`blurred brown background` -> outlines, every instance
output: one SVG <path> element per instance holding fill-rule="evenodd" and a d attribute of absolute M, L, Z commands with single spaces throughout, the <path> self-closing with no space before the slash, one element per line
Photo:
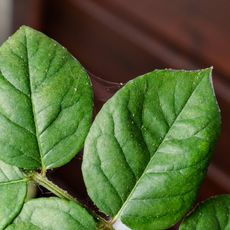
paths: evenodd
<path fill-rule="evenodd" d="M 222 133 L 206 178 L 200 193 L 199 199 L 204 199 L 212 195 L 226 193 L 230 193 L 230 155 L 229 151 L 230 143 L 230 100 L 230 0 L 141 0 L 59 0 L 0 0 L 0 42 L 4 40 L 6 35 L 16 30 L 20 25 L 25 24 L 40 30 L 58 41 L 67 48 L 83 64 L 86 69 L 95 75 L 108 80 L 118 82 L 124 82 L 136 76 L 157 68 L 173 68 L 194 69 L 214 66 L 214 85 L 222 113 Z M 78 156 L 68 165 L 50 173 L 50 178 L 69 190 L 73 194 L 81 199 L 88 200 L 84 188 L 80 170 L 81 156 Z"/>

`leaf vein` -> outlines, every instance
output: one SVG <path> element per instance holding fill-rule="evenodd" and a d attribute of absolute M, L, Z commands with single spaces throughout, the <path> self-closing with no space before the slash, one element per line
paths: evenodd
<path fill-rule="evenodd" d="M 29 95 L 25 93 L 21 90 L 18 88 L 5 77 L 1 71 L 0 69 L 0 73 L 1 75 L 3 80 L 5 80 L 5 82 L 6 82 L 13 88 L 18 92 L 21 94 L 22 94 L 28 98 L 30 98 L 30 96 Z"/>
<path fill-rule="evenodd" d="M 181 109 L 178 114 L 175 118 L 171 126 L 165 134 L 162 140 L 159 144 L 158 147 L 155 152 L 156 153 L 159 149 L 161 145 L 165 140 L 166 139 L 169 132 L 177 121 L 184 109 L 194 94 L 196 90 L 204 78 L 196 85 L 196 86 L 191 94 L 187 99 L 184 105 Z M 137 182 L 124 203 L 121 207 L 117 214 L 114 218 L 113 221 L 114 221 L 119 217 L 123 210 L 126 206 L 128 202 L 128 201 L 131 197 L 135 190 L 141 180 L 143 176 L 146 172 L 155 155 L 154 155 L 149 162 L 144 170 L 142 175 Z"/>
<path fill-rule="evenodd" d="M 99 154 L 97 154 L 98 156 L 98 158 L 100 162 L 100 169 L 104 177 L 108 182 L 114 191 L 117 195 L 117 197 L 121 200 L 119 201 L 123 202 L 123 200 L 121 196 L 114 185 L 112 183 L 107 176 L 104 171 L 102 167 L 102 162 Z M 96 144 L 97 153 L 98 151 L 99 153 L 97 146 Z"/>
<path fill-rule="evenodd" d="M 10 119 L 10 118 L 5 115 L 0 111 L 0 116 L 4 117 L 7 121 L 18 127 L 22 129 L 28 133 L 34 136 L 36 135 L 33 133 L 33 132 L 26 128 L 20 125 L 14 121 Z"/>
<path fill-rule="evenodd" d="M 40 163 L 42 170 L 42 172 L 45 171 L 45 166 L 42 157 L 42 155 L 40 143 L 38 138 L 37 129 L 38 131 L 37 125 L 35 109 L 33 101 L 32 92 L 32 83 L 30 77 L 31 77 L 30 70 L 29 56 L 28 47 L 27 33 L 26 30 L 24 31 L 25 35 L 24 40 L 25 38 L 25 44 L 23 44 L 25 48 L 27 57 L 27 67 L 28 75 L 30 94 L 32 110 L 33 119 L 35 127 L 35 134 L 37 138 L 36 139 L 38 150 L 40 157 L 41 162 Z"/>

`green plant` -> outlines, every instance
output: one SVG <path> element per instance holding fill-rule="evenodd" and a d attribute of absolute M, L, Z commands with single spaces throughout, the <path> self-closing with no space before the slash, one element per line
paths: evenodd
<path fill-rule="evenodd" d="M 166 229 L 180 220 L 192 206 L 195 200 L 201 183 L 206 173 L 212 150 L 220 130 L 220 114 L 210 79 L 211 69 L 195 71 L 157 70 L 130 81 L 104 105 L 90 128 L 92 113 L 92 89 L 85 70 L 63 47 L 43 34 L 27 27 L 23 26 L 0 47 L 0 198 L 0 229 L 14 230 L 39 229 L 59 230 L 68 229 L 134 229 L 141 230 Z M 46 178 L 46 171 L 63 165 L 70 161 L 83 146 L 85 140 L 82 171 L 89 195 L 100 210 L 110 217 L 107 220 L 88 208 Z M 215 229 L 220 229 L 230 221 L 228 214 L 229 204 L 229 195 L 209 201 L 207 205 L 203 205 L 183 222 L 180 229 L 196 229 L 196 221 L 201 211 L 204 218 L 216 221 Z M 50 190 L 57 197 L 26 200 L 27 186 L 30 180 Z M 216 213 L 211 210 L 215 205 L 217 201 Z M 197 229 L 206 229 L 202 223 Z M 223 208 L 220 203 L 226 203 Z"/>

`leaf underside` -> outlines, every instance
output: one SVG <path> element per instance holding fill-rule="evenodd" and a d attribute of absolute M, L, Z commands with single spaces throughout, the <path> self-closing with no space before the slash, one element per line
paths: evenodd
<path fill-rule="evenodd" d="M 85 137 L 89 129 L 92 115 L 92 96 L 91 87 L 86 72 L 82 67 L 64 48 L 54 41 L 43 34 L 28 27 L 23 26 L 0 47 L 0 159 L 9 164 L 26 169 L 36 169 L 40 168 L 47 169 L 58 167 L 65 164 L 72 159 L 75 154 L 82 148 Z"/>
<path fill-rule="evenodd" d="M 52 197 L 53 198 L 44 198 L 34 199 L 26 202 L 19 216 L 15 220 L 13 224 L 6 228 L 8 230 L 23 230 L 27 229 L 36 230 L 42 230 L 46 229 L 53 230 L 64 230 L 64 229 L 68 230 L 72 229 L 83 230 L 96 230 L 96 223 L 92 216 L 89 215 L 86 210 L 82 208 L 74 202 Z"/>
<path fill-rule="evenodd" d="M 185 219 L 180 226 L 179 230 L 191 230 L 189 229 L 204 230 L 209 229 L 224 230 L 222 229 L 229 230 L 230 228 L 230 195 L 220 195 L 222 196 L 217 196 L 209 199 L 202 203 L 187 217 Z"/>
<path fill-rule="evenodd" d="M 199 71 L 189 71 L 157 70 L 137 78 L 128 83 L 111 99 L 105 104 L 97 116 L 86 139 L 82 170 L 88 193 L 96 205 L 106 214 L 113 218 L 113 222 L 120 221 L 131 229 L 165 229 L 176 223 L 188 210 L 195 200 L 200 185 L 206 173 L 213 146 L 219 133 L 220 125 L 220 115 L 210 79 L 211 69 L 206 69 Z"/>
<path fill-rule="evenodd" d="M 9 165 L 1 161 L 0 162 L 0 229 L 4 229 L 17 215 L 20 211 L 23 205 L 26 196 L 27 190 L 27 186 L 22 174 L 21 173 L 16 167 Z"/>

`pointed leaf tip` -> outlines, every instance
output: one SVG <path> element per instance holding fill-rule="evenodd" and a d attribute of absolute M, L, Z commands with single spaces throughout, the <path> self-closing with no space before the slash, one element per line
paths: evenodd
<path fill-rule="evenodd" d="M 41 168 L 44 170 L 61 166 L 70 161 L 82 147 L 90 126 L 92 115 L 92 92 L 88 77 L 82 66 L 59 44 L 40 32 L 26 26 L 22 26 L 19 30 L 0 47 L 0 152 L 0 159 L 12 165 L 26 169 L 36 169 Z"/>
<path fill-rule="evenodd" d="M 200 185 L 205 175 L 213 147 L 218 136 L 220 127 L 220 116 L 217 104 L 209 80 L 211 69 L 196 71 L 158 70 L 148 73 L 129 82 L 106 103 L 98 114 L 86 139 L 82 167 L 84 179 L 90 197 L 101 210 L 112 217 L 114 223 L 118 220 L 131 229 L 165 229 L 175 224 L 191 207 L 196 198 Z"/>

